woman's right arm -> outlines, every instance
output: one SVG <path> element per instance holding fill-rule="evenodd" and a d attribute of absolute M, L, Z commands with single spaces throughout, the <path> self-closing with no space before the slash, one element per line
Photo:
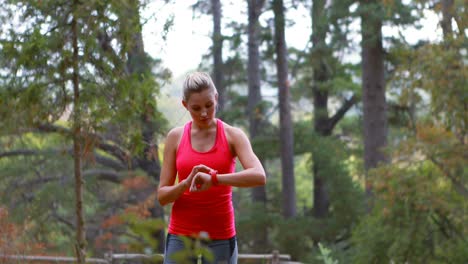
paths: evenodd
<path fill-rule="evenodd" d="M 163 206 L 169 203 L 171 203 L 178 199 L 183 193 L 191 184 L 191 179 L 188 178 L 174 185 L 177 173 L 176 168 L 176 154 L 178 142 L 182 132 L 180 128 L 175 128 L 170 131 L 166 137 L 163 155 L 163 161 L 160 176 L 160 181 L 157 195 L 159 203 Z"/>

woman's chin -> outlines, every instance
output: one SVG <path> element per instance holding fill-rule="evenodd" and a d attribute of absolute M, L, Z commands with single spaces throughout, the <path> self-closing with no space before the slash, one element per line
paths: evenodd
<path fill-rule="evenodd" d="M 205 118 L 203 119 L 199 119 L 199 123 L 202 125 L 210 125 L 213 121 L 215 119 L 209 118 Z"/>

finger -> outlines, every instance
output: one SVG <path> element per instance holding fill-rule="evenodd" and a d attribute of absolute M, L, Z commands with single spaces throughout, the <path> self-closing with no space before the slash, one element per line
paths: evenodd
<path fill-rule="evenodd" d="M 211 168 L 203 164 L 198 165 L 196 166 L 198 170 L 198 172 L 202 171 L 203 172 L 208 172 L 212 169 Z"/>
<path fill-rule="evenodd" d="M 194 176 L 197 174 L 199 169 L 198 170 L 198 165 L 193 167 L 191 172 L 187 178 L 190 180 L 188 181 L 192 181 Z"/>
<path fill-rule="evenodd" d="M 198 166 L 199 165 L 195 166 L 192 168 L 191 175 L 195 175 L 198 171 L 199 170 Z"/>
<path fill-rule="evenodd" d="M 206 190 L 210 189 L 211 185 L 210 177 L 205 173 L 201 173 L 199 174 L 199 178 L 201 185 L 202 186 L 197 186 L 197 189 L 200 191 L 206 191 Z"/>
<path fill-rule="evenodd" d="M 184 180 L 187 187 L 190 188 L 192 184 L 193 178 L 194 177 L 190 175 Z"/>
<path fill-rule="evenodd" d="M 196 176 L 193 176 L 193 178 L 191 182 L 190 191 L 193 192 L 191 191 L 196 191 L 197 189 L 197 185 L 196 181 L 198 180 L 198 175 L 194 175 Z"/>
<path fill-rule="evenodd" d="M 195 185 L 195 180 L 194 182 L 195 177 L 193 175 L 192 178 L 190 185 L 190 189 L 192 189 Z"/>

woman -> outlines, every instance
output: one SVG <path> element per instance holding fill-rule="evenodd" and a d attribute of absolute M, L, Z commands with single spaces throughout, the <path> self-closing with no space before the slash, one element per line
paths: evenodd
<path fill-rule="evenodd" d="M 172 129 L 168 134 L 165 143 L 163 162 L 158 191 L 158 200 L 162 206 L 174 202 L 172 209 L 166 242 L 165 259 L 164 263 L 177 263 L 173 257 L 175 253 L 186 250 L 184 242 L 189 238 L 208 237 L 209 241 L 207 245 L 215 259 L 214 263 L 237 263 L 237 245 L 234 214 L 232 202 L 232 186 L 239 187 L 251 187 L 264 185 L 266 181 L 265 172 L 259 160 L 253 151 L 250 142 L 243 131 L 227 124 L 216 118 L 216 110 L 218 102 L 218 93 L 209 75 L 202 72 L 196 72 L 187 76 L 183 86 L 183 97 L 182 104 L 189 112 L 192 120 L 183 126 Z M 235 173 L 235 165 L 237 157 L 244 169 Z M 176 175 L 178 180 L 176 184 Z"/>

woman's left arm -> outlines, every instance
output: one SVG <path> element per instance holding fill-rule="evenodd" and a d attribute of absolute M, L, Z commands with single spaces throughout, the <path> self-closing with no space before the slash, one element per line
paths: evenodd
<path fill-rule="evenodd" d="M 234 152 L 237 156 L 244 170 L 237 172 L 217 175 L 218 184 L 223 185 L 228 185 L 238 187 L 252 187 L 265 185 L 266 179 L 265 171 L 261 163 L 253 150 L 250 142 L 248 138 L 242 130 L 231 126 L 226 130 L 227 138 L 231 145 Z"/>

